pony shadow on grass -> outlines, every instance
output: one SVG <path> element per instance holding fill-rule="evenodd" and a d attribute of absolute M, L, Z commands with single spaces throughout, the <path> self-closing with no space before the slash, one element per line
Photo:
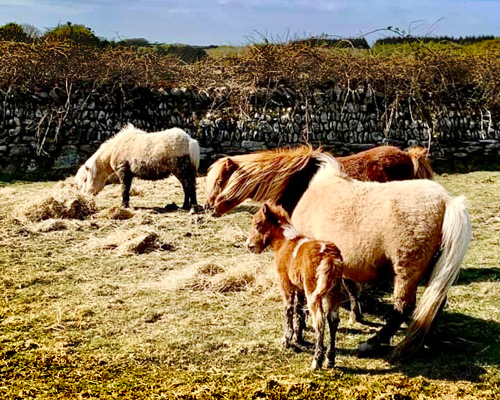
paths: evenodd
<path fill-rule="evenodd" d="M 500 323 L 476 318 L 457 313 L 451 313 L 443 312 L 438 318 L 434 328 L 427 338 L 425 345 L 414 358 L 408 362 L 399 364 L 393 364 L 390 368 L 382 370 L 368 368 L 342 367 L 341 363 L 336 368 L 351 374 L 362 375 L 369 373 L 382 374 L 400 372 L 410 377 L 422 376 L 429 379 L 437 379 L 451 381 L 465 380 L 471 382 L 480 382 L 487 371 L 482 365 L 489 365 L 496 368 L 500 367 Z M 378 354 L 372 356 L 371 358 L 388 358 L 393 346 L 383 346 Z M 355 349 L 338 349 L 338 353 L 354 357 L 357 353 Z M 342 329 L 342 334 L 347 334 Z"/>
<path fill-rule="evenodd" d="M 457 283 L 462 285 L 469 284 L 473 282 L 477 282 L 500 281 L 500 268 L 465 268 L 461 270 Z"/>
<path fill-rule="evenodd" d="M 368 373 L 383 374 L 397 372 L 401 372 L 410 377 L 417 376 L 423 376 L 430 379 L 440 379 L 452 381 L 463 380 L 474 382 L 481 382 L 482 376 L 488 372 L 482 365 L 489 365 L 495 368 L 500 368 L 500 321 L 486 320 L 455 312 L 448 312 L 446 309 L 437 317 L 433 328 L 426 339 L 424 348 L 409 362 L 400 364 L 394 364 L 391 368 L 382 371 L 363 368 L 345 368 L 339 367 L 342 371 L 354 374 L 364 374 Z M 363 314 L 367 316 L 383 317 L 393 307 L 387 295 L 391 293 L 391 284 L 387 281 L 382 281 L 368 287 L 360 293 Z M 500 281 L 500 268 L 466 268 L 461 271 L 457 285 L 465 285 L 475 282 Z M 384 346 L 372 358 L 388 358 L 393 346 Z M 340 327 L 339 331 L 343 334 L 352 335 L 360 335 L 364 330 Z M 357 355 L 356 349 L 338 349 L 339 354 L 352 355 Z"/>

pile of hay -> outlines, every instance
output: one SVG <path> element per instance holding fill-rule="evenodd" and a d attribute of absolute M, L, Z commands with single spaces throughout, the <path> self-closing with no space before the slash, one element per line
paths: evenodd
<path fill-rule="evenodd" d="M 132 218 L 135 214 L 133 212 L 128 209 L 121 206 L 115 206 L 108 208 L 101 211 L 95 215 L 95 217 L 100 218 L 110 219 L 117 220 L 123 220 Z"/>
<path fill-rule="evenodd" d="M 175 249 L 175 246 L 169 243 L 162 241 L 160 236 L 157 232 L 151 231 L 145 232 L 139 229 L 130 229 L 123 231 L 118 231 L 103 239 L 96 239 L 89 244 L 92 248 L 106 250 L 106 249 L 115 250 L 121 254 L 142 254 L 157 250 L 167 250 L 171 251 Z"/>
<path fill-rule="evenodd" d="M 44 233 L 56 231 L 66 230 L 70 227 L 66 221 L 59 219 L 47 219 L 37 224 L 34 229 L 36 232 L 40 232 Z"/>
<path fill-rule="evenodd" d="M 262 264 L 249 261 L 245 262 L 233 263 L 229 265 L 223 265 L 219 262 L 209 262 L 205 261 L 180 270 L 172 271 L 166 279 L 161 283 L 162 289 L 173 290 L 181 290 L 186 289 L 200 291 L 208 291 L 221 293 L 238 292 L 248 290 L 255 291 L 261 293 L 268 291 L 274 284 L 274 277 L 271 269 L 262 266 Z"/>
<path fill-rule="evenodd" d="M 76 187 L 69 182 L 63 181 L 52 189 L 48 191 L 43 195 L 26 204 L 21 205 L 17 213 L 20 216 L 32 222 L 38 222 L 49 219 L 83 219 L 96 212 L 96 205 L 93 198 L 78 191 Z"/>

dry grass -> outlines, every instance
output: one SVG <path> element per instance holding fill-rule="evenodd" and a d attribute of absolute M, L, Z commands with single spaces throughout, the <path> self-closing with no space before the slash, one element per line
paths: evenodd
<path fill-rule="evenodd" d="M 83 194 L 75 187 L 72 179 L 58 183 L 54 188 L 40 193 L 37 197 L 23 202 L 19 202 L 13 213 L 19 216 L 19 217 L 33 222 L 37 222 L 53 218 L 68 219 L 83 219 L 95 213 L 96 209 L 95 200 L 91 197 Z"/>
<path fill-rule="evenodd" d="M 360 324 L 348 325 L 347 310 L 342 310 L 341 328 L 338 337 L 338 367 L 330 371 L 310 372 L 310 355 L 284 351 L 281 346 L 282 308 L 279 293 L 274 283 L 270 251 L 256 256 L 243 247 L 255 204 L 247 201 L 228 214 L 216 219 L 207 214 L 191 215 L 185 211 L 159 212 L 166 203 L 183 201 L 182 187 L 174 178 L 155 182 L 133 181 L 138 194 L 132 196 L 130 210 L 119 209 L 120 187 L 110 184 L 94 200 L 96 213 L 83 219 L 49 218 L 41 221 L 13 217 L 21 204 L 43 199 L 54 190 L 73 190 L 70 183 L 14 183 L 0 188 L 0 397 L 12 399 L 37 398 L 65 399 L 158 398 L 204 399 L 213 398 L 266 398 L 297 399 L 306 398 L 387 399 L 497 399 L 500 395 L 500 271 L 497 260 L 500 233 L 500 172 L 477 172 L 463 175 L 437 176 L 438 180 L 453 192 L 467 194 L 474 230 L 474 239 L 459 282 L 452 288 L 447 307 L 426 350 L 410 365 L 391 365 L 382 357 L 361 359 L 356 356 L 356 345 L 370 336 L 375 328 Z M 387 306 L 387 294 L 378 288 L 365 295 L 365 312 L 371 322 L 381 322 Z M 204 179 L 198 178 L 199 201 L 204 201 Z"/>

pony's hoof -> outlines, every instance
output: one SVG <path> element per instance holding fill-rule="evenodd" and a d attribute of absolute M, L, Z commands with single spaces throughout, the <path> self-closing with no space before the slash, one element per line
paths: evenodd
<path fill-rule="evenodd" d="M 312 371 L 313 370 L 316 370 L 321 369 L 321 361 L 319 360 L 313 359 L 311 366 Z"/>
<path fill-rule="evenodd" d="M 331 360 L 333 359 L 327 359 L 325 363 L 325 367 L 328 368 L 334 368 L 335 366 L 335 359 Z"/>
<path fill-rule="evenodd" d="M 358 346 L 358 351 L 360 356 L 367 356 L 374 353 L 375 351 L 379 346 L 376 345 L 372 343 L 366 342 L 362 343 Z"/>
<path fill-rule="evenodd" d="M 204 211 L 204 208 L 202 206 L 198 205 L 193 205 L 189 211 L 189 215 L 190 213 L 191 215 L 200 213 Z"/>

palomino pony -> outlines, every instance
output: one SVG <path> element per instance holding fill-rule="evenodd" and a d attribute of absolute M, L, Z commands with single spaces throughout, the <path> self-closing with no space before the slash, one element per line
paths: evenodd
<path fill-rule="evenodd" d="M 196 173 L 199 165 L 200 153 L 199 143 L 180 128 L 174 128 L 152 133 L 148 133 L 136 128 L 131 124 L 129 124 L 116 135 L 102 144 L 99 148 L 80 168 L 75 177 L 78 188 L 84 192 L 96 195 L 103 189 L 107 177 L 113 173 L 117 175 L 122 185 L 122 203 L 124 207 L 129 207 L 130 190 L 133 176 L 150 180 L 163 179 L 172 174 L 178 178 L 182 185 L 184 192 L 184 202 L 182 208 L 187 209 L 197 205 L 195 185 Z"/>
<path fill-rule="evenodd" d="M 257 201 L 273 200 L 281 205 L 291 214 L 295 206 L 306 189 L 311 179 L 319 168 L 322 149 L 314 149 L 310 146 L 302 146 L 297 148 L 289 149 L 268 150 L 254 153 L 221 158 L 211 165 L 207 174 L 207 208 L 213 208 L 216 213 L 221 214 L 227 212 L 249 197 Z M 337 158 L 346 174 L 358 180 L 384 182 L 388 181 L 420 178 L 431 179 L 433 174 L 425 147 L 414 147 L 404 151 L 392 146 L 381 146 L 349 156 Z"/>
<path fill-rule="evenodd" d="M 338 312 L 341 294 L 343 261 L 339 250 L 334 244 L 310 239 L 300 235 L 291 224 L 289 215 L 281 206 L 277 206 L 272 200 L 264 203 L 258 212 L 253 216 L 252 227 L 247 242 L 248 249 L 259 254 L 269 245 L 275 252 L 274 264 L 278 274 L 279 286 L 284 301 L 286 321 L 285 325 L 284 344 L 287 348 L 301 344 L 302 332 L 305 325 L 305 315 L 302 304 L 297 304 L 294 310 L 294 301 L 297 295 L 306 296 L 308 308 L 312 318 L 316 336 L 315 350 L 312 365 L 313 369 L 321 368 L 324 358 L 324 351 L 323 347 L 325 314 L 323 308 L 323 299 L 327 305 L 326 316 L 329 326 L 330 340 L 327 352 L 327 366 L 332 368 L 335 364 L 335 338 L 340 319 Z M 294 314 L 297 314 L 297 322 L 294 328 Z"/>
<path fill-rule="evenodd" d="M 394 349 L 393 356 L 395 360 L 409 357 L 420 347 L 437 313 L 445 301 L 447 293 L 457 276 L 471 237 L 471 228 L 463 197 L 454 198 L 438 183 L 428 180 L 397 181 L 384 183 L 356 181 L 342 172 L 340 163 L 324 153 L 321 157 L 322 165 L 296 206 L 292 216 L 293 224 L 301 234 L 315 239 L 335 242 L 341 252 L 344 262 L 343 277 L 356 282 L 366 282 L 374 279 L 385 266 L 391 266 L 394 276 L 394 308 L 384 327 L 373 337 L 359 346 L 359 351 L 366 354 L 384 343 L 388 343 L 406 317 L 410 315 L 415 306 L 417 287 L 424 277 L 430 276 L 427 286 L 413 314 L 413 320 L 403 341 Z"/>

